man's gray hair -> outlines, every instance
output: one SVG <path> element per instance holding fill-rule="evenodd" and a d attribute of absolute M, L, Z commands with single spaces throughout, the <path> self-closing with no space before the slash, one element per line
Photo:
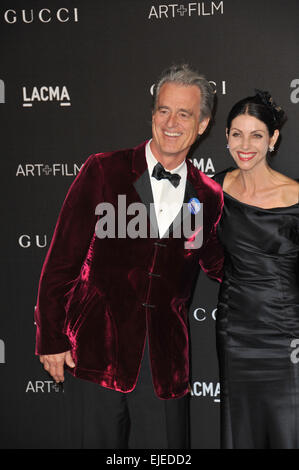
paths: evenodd
<path fill-rule="evenodd" d="M 153 89 L 153 111 L 155 111 L 158 97 L 161 87 L 166 83 L 174 83 L 185 86 L 190 86 L 195 85 L 200 89 L 201 95 L 201 107 L 200 120 L 211 117 L 214 104 L 214 92 L 213 88 L 203 75 L 200 74 L 186 64 L 181 65 L 174 65 L 163 72 Z"/>

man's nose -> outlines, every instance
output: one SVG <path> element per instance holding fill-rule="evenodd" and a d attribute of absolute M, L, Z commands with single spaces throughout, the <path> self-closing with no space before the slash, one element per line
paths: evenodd
<path fill-rule="evenodd" d="M 175 113 L 171 113 L 168 117 L 167 122 L 167 126 L 173 128 L 171 127 L 175 127 L 177 124 L 177 115 L 176 117 Z"/>

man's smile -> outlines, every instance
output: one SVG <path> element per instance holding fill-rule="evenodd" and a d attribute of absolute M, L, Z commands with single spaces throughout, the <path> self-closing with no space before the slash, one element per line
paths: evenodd
<path fill-rule="evenodd" d="M 182 133 L 174 132 L 172 132 L 164 131 L 164 134 L 168 137 L 178 137 L 182 135 Z"/>

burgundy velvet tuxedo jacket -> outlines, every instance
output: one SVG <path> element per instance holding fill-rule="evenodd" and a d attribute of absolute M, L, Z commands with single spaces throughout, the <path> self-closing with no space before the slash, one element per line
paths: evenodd
<path fill-rule="evenodd" d="M 197 274 L 199 266 L 211 277 L 220 280 L 223 261 L 223 254 L 216 235 L 216 226 L 222 213 L 223 199 L 221 187 L 214 181 L 203 174 L 187 160 L 187 179 L 184 202 L 195 196 L 204 204 L 203 218 L 203 245 L 197 249 L 185 249 L 185 237 L 153 238 L 97 238 L 95 227 L 100 216 L 95 215 L 95 208 L 101 202 L 109 202 L 116 208 L 119 195 L 126 195 L 127 205 L 135 202 L 154 203 L 145 156 L 145 142 L 136 148 L 108 153 L 91 155 L 72 184 L 62 207 L 48 253 L 44 263 L 40 280 L 35 318 L 37 328 L 36 354 L 40 355 L 60 353 L 71 349 L 76 367 L 68 370 L 76 376 L 122 392 L 130 392 L 135 388 L 147 336 L 148 340 L 153 384 L 157 396 L 164 399 L 181 397 L 188 392 L 189 370 L 189 352 L 187 307 Z"/>

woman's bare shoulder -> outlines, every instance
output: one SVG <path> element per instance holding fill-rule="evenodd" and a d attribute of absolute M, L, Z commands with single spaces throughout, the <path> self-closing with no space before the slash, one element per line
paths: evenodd
<path fill-rule="evenodd" d="M 299 182 L 281 173 L 277 172 L 275 172 L 275 178 L 277 182 L 278 187 L 283 197 L 286 201 L 293 201 L 298 202 L 299 200 Z"/>
<path fill-rule="evenodd" d="M 276 171 L 274 172 L 277 179 L 281 184 L 290 186 L 291 187 L 296 190 L 296 188 L 299 192 L 299 182 L 283 174 Z"/>

